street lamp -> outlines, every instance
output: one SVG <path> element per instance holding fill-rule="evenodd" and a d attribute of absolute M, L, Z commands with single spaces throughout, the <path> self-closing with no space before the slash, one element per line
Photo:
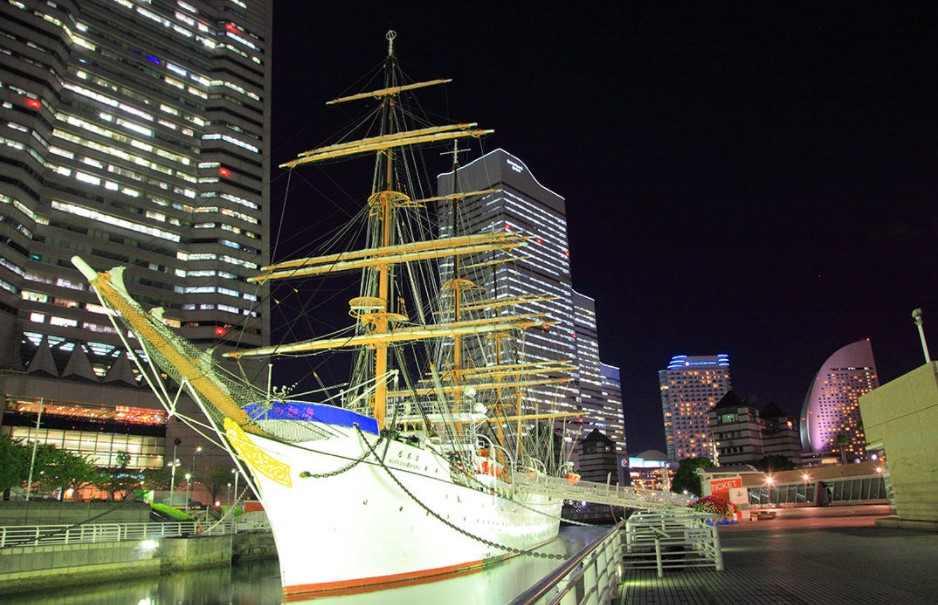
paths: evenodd
<path fill-rule="evenodd" d="M 196 456 L 200 454 L 202 451 L 202 446 L 198 446 L 195 451 L 192 457 L 192 473 L 195 474 L 196 466 Z"/>
<path fill-rule="evenodd" d="M 171 478 L 170 501 L 170 506 L 172 506 L 174 500 L 175 478 L 176 468 L 179 464 L 179 461 L 176 455 L 178 446 L 181 442 L 181 439 L 178 438 L 174 439 L 173 459 L 171 465 Z"/>
<path fill-rule="evenodd" d="M 231 472 L 235 477 L 235 486 L 234 497 L 232 501 L 232 506 L 236 505 L 238 498 L 238 482 L 240 473 L 237 468 L 232 468 Z"/>
<path fill-rule="evenodd" d="M 191 482 L 190 481 L 192 476 L 190 472 L 185 474 L 186 484 L 186 507 L 188 510 L 189 502 Z"/>
<path fill-rule="evenodd" d="M 807 495 L 808 497 L 807 488 L 807 482 L 809 481 L 810 477 L 811 476 L 807 473 L 803 473 L 801 477 L 802 477 L 803 482 L 804 498 L 806 504 L 807 502 Z"/>
<path fill-rule="evenodd" d="M 196 473 L 196 458 L 202 451 L 202 446 L 197 446 L 192 456 L 192 461 L 191 465 L 190 476 L 187 476 L 187 481 L 192 477 L 194 477 Z M 188 504 L 188 498 L 187 500 L 187 506 Z"/>

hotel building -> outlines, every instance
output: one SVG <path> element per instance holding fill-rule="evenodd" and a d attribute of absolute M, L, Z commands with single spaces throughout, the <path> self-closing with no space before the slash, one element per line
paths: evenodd
<path fill-rule="evenodd" d="M 848 345 L 838 350 L 824 362 L 808 389 L 802 409 L 800 428 L 802 450 L 824 457 L 836 458 L 850 462 L 867 460 L 866 441 L 860 415 L 859 399 L 863 395 L 879 387 L 879 382 L 871 345 L 867 338 Z"/>
<path fill-rule="evenodd" d="M 695 356 L 677 355 L 672 358 L 667 368 L 658 372 L 668 460 L 675 461 L 700 457 L 714 459 L 714 448 L 708 424 L 708 413 L 732 387 L 728 355 L 724 354 L 705 356 Z"/>
<path fill-rule="evenodd" d="M 164 306 L 166 319 L 186 337 L 200 345 L 224 348 L 266 344 L 269 330 L 264 291 L 245 279 L 267 260 L 270 87 L 271 2 L 253 0 L 195 0 L 171 2 L 116 0 L 22 0 L 0 4 L 0 109 L 0 365 L 4 433 L 35 438 L 37 415 L 44 414 L 38 439 L 87 455 L 104 466 L 115 451 L 131 454 L 130 468 L 158 467 L 165 463 L 165 444 L 182 436 L 176 455 L 188 458 L 199 444 L 178 422 L 169 421 L 134 370 L 127 350 L 90 288 L 69 260 L 78 254 L 98 271 L 125 265 L 128 290 L 147 307 Z M 246 368 L 261 382 L 263 369 Z"/>

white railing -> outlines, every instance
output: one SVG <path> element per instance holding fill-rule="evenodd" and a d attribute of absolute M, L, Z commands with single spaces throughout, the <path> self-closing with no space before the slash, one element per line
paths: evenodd
<path fill-rule="evenodd" d="M 583 481 L 572 483 L 563 478 L 517 471 L 512 474 L 512 480 L 518 489 L 551 495 L 568 500 L 590 502 L 643 510 L 681 508 L 686 507 L 694 498 L 678 493 L 635 488 L 612 484 L 606 484 Z"/>
<path fill-rule="evenodd" d="M 171 537 L 206 535 L 222 535 L 236 532 L 233 523 L 210 523 L 190 521 L 186 522 L 109 524 L 53 525 L 29 526 L 8 526 L 0 527 L 0 549 L 25 546 L 56 545 L 133 541 Z"/>
<path fill-rule="evenodd" d="M 625 524 L 625 547 L 623 551 L 623 562 L 626 567 L 632 569 L 656 569 L 658 577 L 662 577 L 664 569 L 682 569 L 690 567 L 711 567 L 717 571 L 723 571 L 723 560 L 718 531 L 713 516 L 693 511 L 676 509 L 677 510 L 640 511 L 631 515 Z"/>
<path fill-rule="evenodd" d="M 512 601 L 510 605 L 604 605 L 612 601 L 621 578 L 622 529 L 624 521 L 621 521 L 607 533 L 592 544 L 587 546 L 546 577 Z"/>

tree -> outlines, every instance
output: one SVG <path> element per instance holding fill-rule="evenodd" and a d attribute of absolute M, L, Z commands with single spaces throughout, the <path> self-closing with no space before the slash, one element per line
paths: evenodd
<path fill-rule="evenodd" d="M 672 482 L 671 491 L 678 492 L 688 491 L 698 497 L 702 494 L 700 479 L 699 475 L 696 473 L 697 469 L 712 466 L 713 464 L 711 460 L 707 458 L 694 458 L 680 461 L 678 469 Z"/>
<path fill-rule="evenodd" d="M 14 441 L 8 436 L 0 436 L 0 490 L 3 494 L 3 500 L 9 500 L 11 488 L 22 485 L 27 478 L 29 463 L 29 449 L 18 440 Z"/>
<path fill-rule="evenodd" d="M 126 499 L 141 482 L 141 478 L 139 474 L 133 473 L 127 470 L 127 466 L 131 459 L 130 455 L 126 452 L 117 452 L 115 459 L 119 466 L 104 469 L 101 473 L 96 486 L 108 492 L 110 500 L 114 500 L 117 493 L 121 493 L 121 499 Z"/>
<path fill-rule="evenodd" d="M 838 446 L 842 461 L 842 465 L 847 463 L 846 450 L 846 446 L 850 445 L 850 440 L 848 434 L 841 432 L 836 434 L 835 441 L 836 445 Z"/>
<path fill-rule="evenodd" d="M 171 485 L 171 477 L 172 471 L 171 467 L 162 467 L 154 469 L 145 469 L 142 474 L 141 487 L 148 490 L 167 490 Z"/>
<path fill-rule="evenodd" d="M 76 492 L 84 486 L 96 483 L 99 479 L 99 472 L 97 468 L 87 457 L 69 452 L 48 444 L 41 444 L 36 449 L 36 461 L 33 476 L 34 482 L 38 483 L 38 488 L 46 491 L 72 489 Z"/>
<path fill-rule="evenodd" d="M 211 493 L 211 503 L 213 504 L 218 500 L 219 496 L 233 479 L 230 467 L 214 465 L 205 469 L 204 474 L 205 478 L 202 482 L 204 487 Z"/>

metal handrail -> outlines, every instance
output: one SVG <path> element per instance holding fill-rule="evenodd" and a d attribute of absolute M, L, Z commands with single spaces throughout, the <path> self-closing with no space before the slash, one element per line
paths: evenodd
<path fill-rule="evenodd" d="M 223 535 L 237 532 L 232 522 L 225 523 L 188 521 L 187 522 L 103 524 L 53 525 L 21 526 L 0 526 L 0 549 L 29 546 L 78 544 L 83 543 L 107 543 L 153 539 L 167 537 L 177 537 L 201 535 Z"/>
<path fill-rule="evenodd" d="M 511 601 L 511 605 L 531 605 L 543 603 L 553 605 L 558 603 L 595 604 L 608 603 L 618 583 L 620 571 L 619 560 L 621 549 L 621 531 L 626 521 L 622 520 L 603 536 L 583 549 L 537 583 Z M 580 596 L 579 600 L 573 601 L 568 599 Z"/>

